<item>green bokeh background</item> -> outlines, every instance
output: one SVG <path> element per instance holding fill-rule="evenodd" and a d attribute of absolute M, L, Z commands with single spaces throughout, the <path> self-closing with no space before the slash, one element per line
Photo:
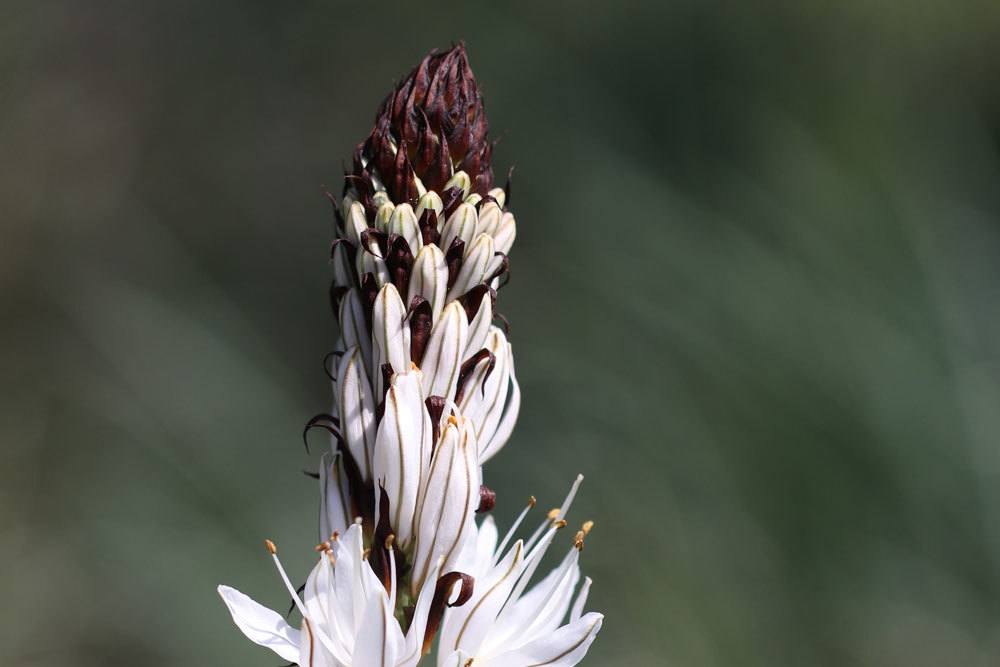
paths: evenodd
<path fill-rule="evenodd" d="M 703 666 L 994 665 L 1000 661 L 1000 14 L 995 2 L 677 2 L 360 3 L 302 2 L 4 2 L 0 9 L 0 440 L 1 664 L 34 666 L 275 665 L 280 660 L 239 636 L 213 589 L 225 581 L 276 607 L 287 600 L 260 544 L 265 536 L 279 543 L 290 569 L 304 574 L 315 538 L 315 487 L 299 471 L 315 467 L 298 440 L 301 425 L 330 400 L 321 362 L 337 332 L 326 302 L 331 219 L 320 186 L 338 187 L 341 167 L 391 84 L 431 48 L 464 37 L 498 138 L 498 173 L 516 163 L 513 204 L 519 223 L 511 284 L 502 293 L 525 399 L 515 438 L 487 470 L 505 525 L 532 492 L 546 508 L 558 502 L 576 471 L 588 476 L 572 516 L 596 520 L 582 563 L 595 582 L 590 604 L 608 617 L 586 664 Z"/>

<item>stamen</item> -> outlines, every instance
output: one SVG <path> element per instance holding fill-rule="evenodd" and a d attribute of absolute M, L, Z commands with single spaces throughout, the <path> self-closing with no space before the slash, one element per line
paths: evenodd
<path fill-rule="evenodd" d="M 584 478 L 582 474 L 578 474 L 566 497 L 560 507 L 550 511 L 546 518 L 546 521 L 539 526 L 533 534 L 526 545 L 526 549 L 530 550 L 541 537 L 545 531 L 550 522 L 557 521 L 565 517 Z"/>
<path fill-rule="evenodd" d="M 343 654 L 322 629 L 316 624 L 312 622 L 304 604 L 290 580 L 277 555 L 277 547 L 271 540 L 267 539 L 265 545 L 285 586 L 292 598 L 295 605 L 304 619 L 310 624 L 316 635 L 337 660 L 344 661 Z"/>
<path fill-rule="evenodd" d="M 585 537 L 588 533 L 592 530 L 594 525 L 594 521 L 588 519 L 582 526 L 582 531 Z"/>
<path fill-rule="evenodd" d="M 582 552 L 584 545 L 584 540 L 585 534 L 582 530 L 577 532 L 574 541 L 574 546 L 578 551 Z"/>
<path fill-rule="evenodd" d="M 535 506 L 537 502 L 535 496 L 530 496 L 527 506 L 522 510 L 501 542 L 499 547 L 495 550 L 492 565 L 496 565 L 508 544 L 530 510 Z"/>

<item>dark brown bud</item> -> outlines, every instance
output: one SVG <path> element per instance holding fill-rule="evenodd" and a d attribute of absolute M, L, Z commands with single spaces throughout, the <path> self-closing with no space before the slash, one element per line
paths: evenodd
<path fill-rule="evenodd" d="M 495 507 L 496 501 L 496 492 L 484 485 L 480 485 L 480 502 L 476 512 L 481 513 L 490 512 Z"/>
<path fill-rule="evenodd" d="M 488 124 L 481 95 L 470 67 L 464 45 L 460 43 L 444 52 L 431 51 L 395 88 L 385 99 L 379 109 L 372 132 L 356 151 L 349 180 L 344 186 L 364 189 L 359 198 L 367 204 L 372 175 L 382 183 L 395 203 L 415 200 L 417 194 L 415 178 L 419 178 L 425 187 L 439 192 L 455 170 L 467 171 L 474 192 L 485 195 L 494 184 L 491 160 L 493 146 L 488 137 Z"/>

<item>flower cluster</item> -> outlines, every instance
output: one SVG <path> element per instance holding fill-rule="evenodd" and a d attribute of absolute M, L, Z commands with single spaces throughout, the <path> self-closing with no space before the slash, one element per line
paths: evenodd
<path fill-rule="evenodd" d="M 511 346 L 503 329 L 495 326 L 497 294 L 509 269 L 508 255 L 516 235 L 515 219 L 508 209 L 510 188 L 494 187 L 487 117 L 462 44 L 443 53 L 431 52 L 389 95 L 380 108 L 371 134 L 355 151 L 340 203 L 333 200 L 338 236 L 330 250 L 334 273 L 331 298 L 340 326 L 340 337 L 328 365 L 334 396 L 332 410 L 308 421 L 305 434 L 316 427 L 330 432 L 331 450 L 320 459 L 320 559 L 302 588 L 296 588 L 285 573 L 272 542 L 267 547 L 302 618 L 300 629 L 232 588 L 218 589 L 239 628 L 253 641 L 302 666 L 416 666 L 438 636 L 438 664 L 458 667 L 574 665 L 582 659 L 600 628 L 603 616 L 583 611 L 591 580 L 580 581 L 578 558 L 592 523 L 583 524 L 558 567 L 531 585 L 539 563 L 560 530 L 582 477 L 578 477 L 562 504 L 551 511 L 527 540 L 513 537 L 535 502 L 533 497 L 502 541 L 490 515 L 497 495 L 482 483 L 482 466 L 507 443 L 521 404 Z"/>

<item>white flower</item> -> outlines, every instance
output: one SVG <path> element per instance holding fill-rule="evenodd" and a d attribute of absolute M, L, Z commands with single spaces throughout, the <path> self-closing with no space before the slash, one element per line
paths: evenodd
<path fill-rule="evenodd" d="M 300 597 L 286 575 L 273 544 L 267 543 L 280 575 L 303 619 L 300 629 L 294 628 L 277 613 L 261 605 L 242 593 L 227 586 L 220 586 L 217 590 L 227 606 L 235 623 L 251 641 L 271 649 L 284 659 L 305 667 L 411 667 L 417 664 L 422 654 L 424 635 L 435 591 L 439 565 L 433 567 L 425 585 L 418 593 L 411 623 L 405 634 L 394 615 L 396 604 L 395 576 L 388 592 L 374 573 L 364 555 L 361 526 L 355 523 L 338 539 L 324 545 L 324 550 L 308 578 Z"/>
<path fill-rule="evenodd" d="M 474 553 L 472 571 L 476 584 L 471 598 L 462 606 L 448 609 L 441 630 L 438 667 L 527 667 L 539 665 L 570 667 L 582 660 L 601 627 L 604 617 L 598 613 L 583 613 L 591 581 L 587 578 L 574 597 L 580 578 L 578 561 L 584 538 L 594 524 L 589 522 L 575 535 L 574 543 L 560 565 L 528 590 L 528 585 L 538 565 L 559 529 L 566 525 L 564 518 L 582 478 L 578 477 L 563 505 L 550 513 L 546 520 L 528 541 L 518 540 L 505 551 L 508 542 L 534 500 L 529 504 L 498 548 L 498 533 L 492 517 L 487 517 L 479 528 L 472 549 Z"/>

